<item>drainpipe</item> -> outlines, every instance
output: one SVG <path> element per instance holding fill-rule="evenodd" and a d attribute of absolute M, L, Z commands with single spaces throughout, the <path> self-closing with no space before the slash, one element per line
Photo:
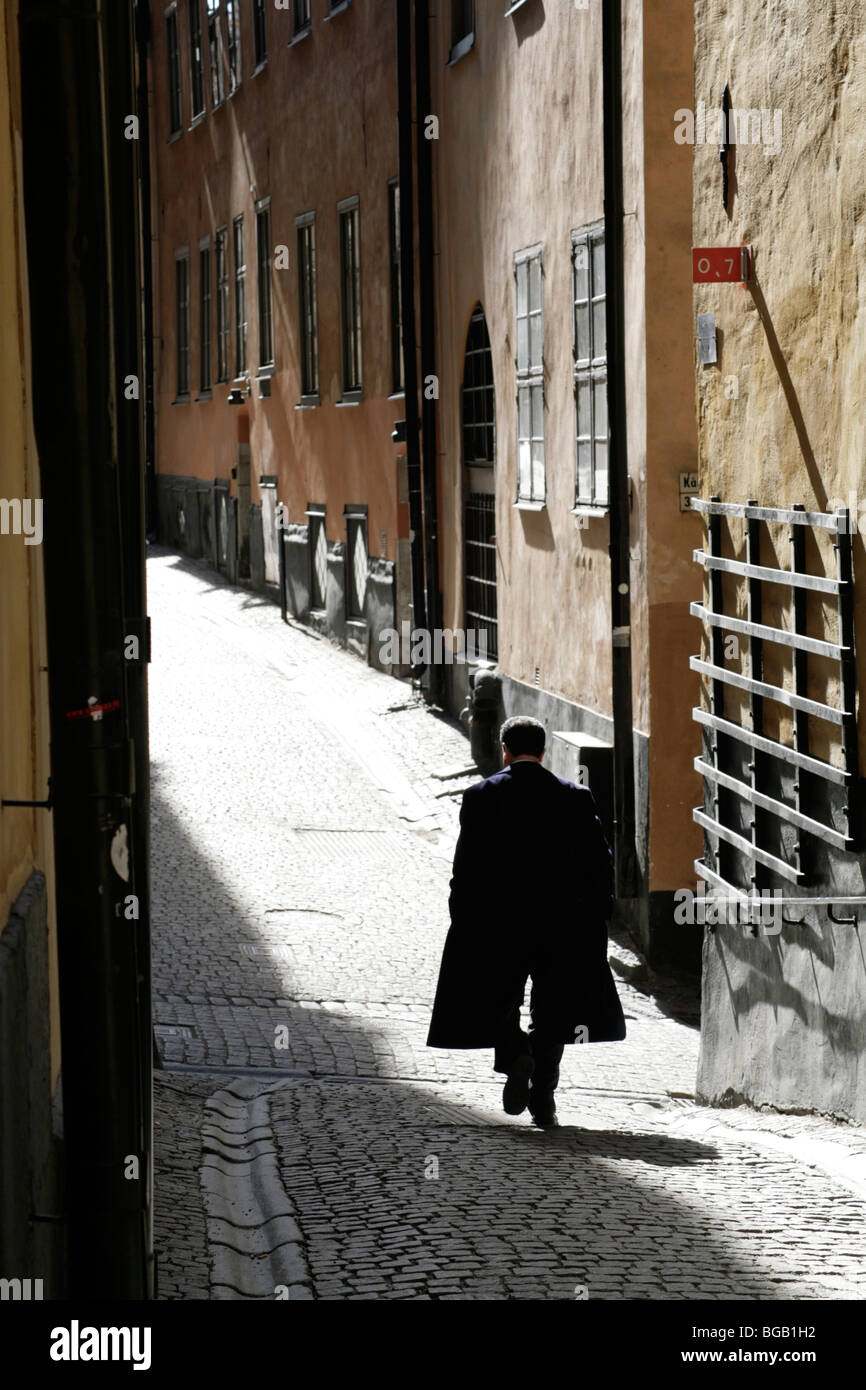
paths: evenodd
<path fill-rule="evenodd" d="M 441 629 L 442 604 L 439 583 L 437 445 L 437 400 L 428 389 L 428 383 L 436 374 L 435 335 L 435 265 L 433 239 L 433 205 L 432 140 L 425 135 L 426 121 L 431 112 L 429 0 L 415 0 L 415 50 L 416 140 L 418 184 L 418 237 L 422 431 L 424 543 L 429 625 L 434 629 Z M 442 704 L 442 667 L 434 661 L 430 668 L 428 697 L 435 704 Z"/>
<path fill-rule="evenodd" d="M 636 890 L 635 815 L 630 604 L 629 490 L 625 372 L 625 306 L 624 283 L 622 85 L 622 23 L 621 0 L 602 0 L 603 85 L 604 207 L 607 294 L 606 298 L 607 378 L 609 424 L 610 548 L 612 652 L 614 854 L 617 898 L 633 898 Z"/>
<path fill-rule="evenodd" d="M 405 438 L 411 541 L 411 562 L 413 627 L 423 629 L 427 627 L 427 608 L 425 592 L 423 544 L 424 522 L 422 509 L 418 395 L 418 374 L 415 305 L 414 228 L 413 204 L 412 75 L 411 7 L 405 0 L 396 0 L 398 130 L 400 210 L 400 268 L 404 378 Z M 413 667 L 413 674 L 419 676 L 425 667 Z"/>
<path fill-rule="evenodd" d="M 69 1296 L 145 1300 L 154 1290 L 149 1228 L 150 1174 L 149 951 L 145 854 L 147 763 L 144 651 L 130 661 L 129 635 L 144 637 L 140 401 L 125 396 L 127 377 L 141 378 L 135 140 L 125 140 L 124 118 L 135 111 L 130 4 L 114 0 L 23 0 L 20 7 L 25 211 L 31 312 L 33 420 L 42 476 L 62 1070 Z"/>

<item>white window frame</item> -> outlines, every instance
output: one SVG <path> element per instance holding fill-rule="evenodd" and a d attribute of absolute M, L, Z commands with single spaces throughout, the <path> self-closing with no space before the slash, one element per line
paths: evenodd
<path fill-rule="evenodd" d="M 546 504 L 545 407 L 543 343 L 543 269 L 542 246 L 538 244 L 517 253 L 514 258 L 515 306 L 515 359 L 517 434 L 517 470 L 515 507 L 540 511 Z M 532 307 L 533 267 L 536 263 L 538 270 L 538 307 Z M 536 318 L 539 324 L 536 333 L 532 333 L 532 322 Z M 522 322 L 526 328 L 521 332 Z"/>
<path fill-rule="evenodd" d="M 609 438 L 607 412 L 607 353 L 605 311 L 606 297 L 606 267 L 603 260 L 604 280 L 600 294 L 594 263 L 594 247 L 606 247 L 604 221 L 598 221 L 572 233 L 572 305 L 574 373 L 575 465 L 575 512 L 606 511 L 609 507 Z M 603 451 L 605 457 L 604 484 L 598 486 L 599 460 Z M 588 401 L 588 417 L 581 418 L 581 386 L 585 391 L 584 400 Z M 578 273 L 586 275 L 585 294 L 578 295 Z M 585 332 L 579 333 L 579 305 L 584 307 Z M 604 398 L 603 418 L 599 409 L 599 398 L 602 391 Z M 602 338 L 599 343 L 597 327 L 600 322 Z M 584 459 L 588 458 L 588 471 L 582 460 L 582 450 Z M 581 487 L 586 477 L 589 485 Z"/>

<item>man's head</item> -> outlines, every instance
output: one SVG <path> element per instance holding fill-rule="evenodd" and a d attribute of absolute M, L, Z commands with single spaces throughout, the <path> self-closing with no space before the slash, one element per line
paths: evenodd
<path fill-rule="evenodd" d="M 540 761 L 545 751 L 546 736 L 544 726 L 538 721 L 528 716 L 512 716 L 501 726 L 500 737 L 503 748 L 503 758 L 506 766 L 518 758 L 527 757 Z"/>

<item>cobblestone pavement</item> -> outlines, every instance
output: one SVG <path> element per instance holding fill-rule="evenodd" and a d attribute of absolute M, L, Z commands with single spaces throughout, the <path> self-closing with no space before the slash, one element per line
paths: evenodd
<path fill-rule="evenodd" d="M 165 1069 L 156 1078 L 156 1229 L 162 1298 L 297 1296 L 324 1299 L 833 1299 L 863 1296 L 861 1236 L 866 1209 L 866 1140 L 862 1130 L 819 1119 L 749 1110 L 711 1111 L 693 1103 L 698 1041 L 686 995 L 655 997 L 644 983 L 619 982 L 630 1035 L 624 1043 L 567 1048 L 558 1098 L 561 1128 L 546 1133 L 503 1113 L 489 1052 L 429 1050 L 424 1043 L 447 918 L 447 895 L 461 790 L 475 779 L 463 730 L 419 704 L 408 686 L 378 673 L 298 625 L 283 624 L 273 604 L 166 550 L 152 549 L 149 564 L 153 802 L 154 1017 Z M 213 1162 L 213 1105 L 232 1083 L 270 1120 L 269 1155 L 275 1140 L 282 1216 L 302 1238 L 292 1249 L 292 1295 L 229 1274 L 206 1213 L 205 1169 Z"/>

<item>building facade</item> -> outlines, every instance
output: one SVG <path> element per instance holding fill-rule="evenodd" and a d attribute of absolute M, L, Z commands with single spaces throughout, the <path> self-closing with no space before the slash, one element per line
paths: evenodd
<path fill-rule="evenodd" d="M 403 412 L 398 278 L 399 222 L 394 13 L 392 5 L 299 3 L 284 6 L 233 0 L 181 0 L 152 7 L 152 145 L 154 196 L 157 480 L 160 536 L 193 555 L 203 555 L 232 578 L 276 589 L 284 562 L 284 591 L 289 612 L 378 664 L 381 635 L 408 615 L 409 547 L 405 481 L 391 431 Z"/>
<path fill-rule="evenodd" d="M 768 28 L 761 5 L 748 1 L 725 15 L 700 0 L 696 7 L 695 112 L 671 112 L 685 160 L 694 165 L 694 235 L 696 247 L 751 247 L 749 282 L 695 285 L 694 313 L 709 316 L 710 361 L 697 364 L 700 493 L 705 511 L 699 571 L 704 573 L 701 722 L 694 749 L 701 756 L 704 793 L 699 810 L 706 842 L 696 870 L 708 892 L 753 891 L 788 898 L 754 930 L 727 921 L 707 927 L 704 949 L 702 1050 L 697 1090 L 714 1104 L 738 1099 L 866 1119 L 862 923 L 864 909 L 863 778 L 866 726 L 857 698 L 859 660 L 866 637 L 866 600 L 862 591 L 864 417 L 858 408 L 863 354 L 861 284 L 864 252 L 862 126 L 866 84 L 862 12 L 789 2 Z"/>
<path fill-rule="evenodd" d="M 4 1298 L 61 1297 L 61 1254 L 58 1227 L 31 1221 L 32 1212 L 57 1212 L 60 1186 L 58 1087 L 60 1068 L 60 1033 L 53 845 L 49 810 L 36 804 L 48 800 L 50 767 L 45 594 L 42 542 L 42 489 L 30 407 L 30 336 L 21 154 L 22 129 L 17 6 L 9 0 L 0 7 L 0 330 L 0 427 L 4 443 L 0 456 L 0 782 L 0 1164 L 4 1179 L 0 1193 L 0 1279 L 12 1281 Z"/>

